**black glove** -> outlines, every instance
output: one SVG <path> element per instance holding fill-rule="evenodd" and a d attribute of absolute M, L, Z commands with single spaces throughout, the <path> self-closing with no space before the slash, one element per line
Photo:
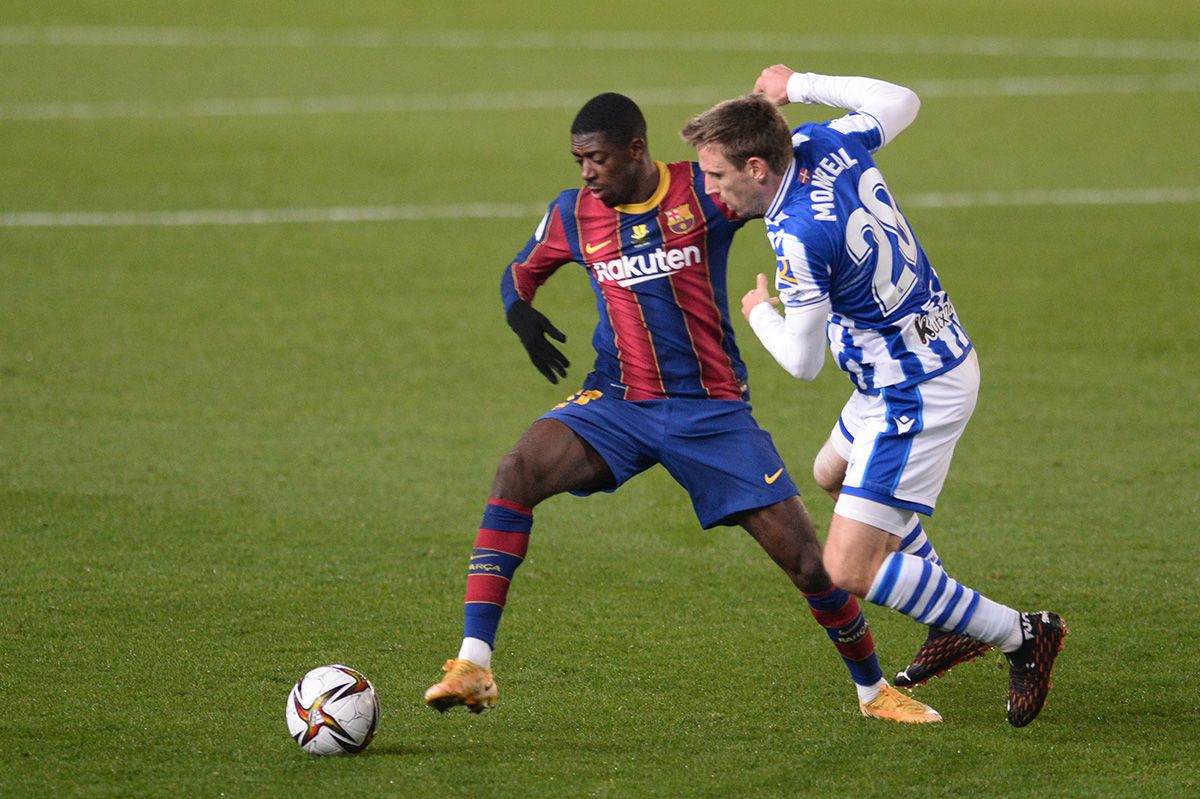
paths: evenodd
<path fill-rule="evenodd" d="M 570 364 L 567 358 L 545 338 L 546 334 L 560 342 L 566 342 L 566 336 L 553 325 L 547 317 L 522 300 L 517 300 L 507 310 L 507 322 L 518 336 L 526 349 L 533 364 L 551 383 L 557 384 L 559 377 L 566 377 L 566 369 Z"/>

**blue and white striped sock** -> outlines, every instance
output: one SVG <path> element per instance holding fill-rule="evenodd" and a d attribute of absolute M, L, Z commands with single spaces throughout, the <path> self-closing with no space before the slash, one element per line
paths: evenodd
<path fill-rule="evenodd" d="M 924 530 L 918 515 L 914 513 L 912 517 L 907 531 L 900 543 L 899 551 L 929 560 L 941 567 L 942 562 Z"/>
<path fill-rule="evenodd" d="M 1003 649 L 1010 646 L 1014 632 L 1020 637 L 1020 618 L 1016 610 L 997 603 L 954 580 L 935 561 L 895 551 L 885 559 L 865 597 L 868 601 L 894 609 L 922 623 L 958 633 L 964 633 L 978 640 L 996 645 Z"/>

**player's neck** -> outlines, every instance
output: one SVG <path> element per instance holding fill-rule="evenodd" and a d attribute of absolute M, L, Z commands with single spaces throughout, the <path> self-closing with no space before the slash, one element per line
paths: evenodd
<path fill-rule="evenodd" d="M 764 202 L 764 211 L 769 207 L 778 193 L 783 181 L 783 176 L 775 174 L 773 171 L 768 171 L 767 175 L 762 185 L 763 198 Z"/>
<path fill-rule="evenodd" d="M 660 173 L 657 165 L 648 155 L 640 163 L 634 196 L 627 204 L 640 204 L 646 202 L 654 195 L 658 188 L 660 180 Z"/>
<path fill-rule="evenodd" d="M 762 190 L 763 196 L 767 198 L 767 205 L 770 205 L 770 200 L 775 199 L 775 194 L 779 194 L 779 187 L 784 185 L 784 176 L 776 174 L 772 172 L 767 172 L 767 179 L 762 182 Z"/>

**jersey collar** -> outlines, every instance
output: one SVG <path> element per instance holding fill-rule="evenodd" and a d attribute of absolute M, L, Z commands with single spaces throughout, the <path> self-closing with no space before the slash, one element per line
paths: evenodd
<path fill-rule="evenodd" d="M 647 212 L 657 207 L 665 196 L 670 186 L 670 175 L 667 166 L 664 162 L 655 160 L 654 162 L 659 172 L 659 183 L 653 194 L 645 202 L 633 204 L 626 204 L 615 206 L 616 212 L 628 214 L 638 214 Z"/>
<path fill-rule="evenodd" d="M 771 219 L 780 213 L 785 198 L 795 178 L 796 172 L 796 160 L 792 158 L 783 176 L 779 187 L 765 215 L 765 219 Z"/>

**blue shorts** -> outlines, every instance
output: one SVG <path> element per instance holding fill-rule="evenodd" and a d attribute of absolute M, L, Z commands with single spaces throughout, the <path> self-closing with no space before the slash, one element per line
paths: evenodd
<path fill-rule="evenodd" d="M 676 399 L 626 401 L 590 389 L 573 395 L 543 416 L 564 423 L 599 453 L 614 475 L 615 484 L 602 490 L 611 492 L 636 475 L 660 463 L 689 494 L 698 520 L 705 529 L 732 522 L 733 515 L 774 504 L 799 494 L 769 434 L 756 423 L 748 403 L 738 400 Z M 591 491 L 574 491 L 580 497 Z"/>

